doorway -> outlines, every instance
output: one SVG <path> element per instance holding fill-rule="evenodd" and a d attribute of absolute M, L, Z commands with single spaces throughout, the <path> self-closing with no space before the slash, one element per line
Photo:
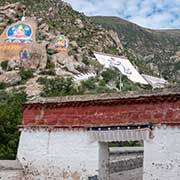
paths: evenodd
<path fill-rule="evenodd" d="M 143 180 L 143 175 L 142 171 L 143 167 L 143 142 L 149 139 L 151 134 L 151 126 L 147 125 L 130 125 L 128 126 L 122 126 L 100 127 L 94 127 L 89 129 L 90 136 L 92 141 L 99 141 L 99 179 L 102 180 Z"/>

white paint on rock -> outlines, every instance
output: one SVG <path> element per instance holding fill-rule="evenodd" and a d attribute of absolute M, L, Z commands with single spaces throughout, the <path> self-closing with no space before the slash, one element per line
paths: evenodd
<path fill-rule="evenodd" d="M 144 145 L 144 172 L 143 179 L 146 180 L 179 180 L 180 178 L 180 128 L 171 126 L 165 127 L 165 126 L 160 128 L 154 128 L 156 129 L 152 132 L 154 133 L 154 138 L 145 142 Z"/>
<path fill-rule="evenodd" d="M 67 131 L 61 130 L 49 132 L 44 130 L 40 130 L 38 131 L 22 131 L 21 134 L 17 157 L 18 157 L 24 168 L 26 176 L 25 177 L 26 180 L 36 179 L 43 180 L 47 178 L 55 180 L 86 180 L 90 176 L 94 176 L 98 174 L 98 159 L 99 153 L 98 142 L 90 143 L 88 135 L 85 131 Z"/>

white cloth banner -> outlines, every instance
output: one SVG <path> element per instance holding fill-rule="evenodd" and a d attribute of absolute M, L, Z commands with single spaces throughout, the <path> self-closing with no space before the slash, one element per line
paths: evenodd
<path fill-rule="evenodd" d="M 119 57 L 98 53 L 94 53 L 95 56 L 99 63 L 105 66 L 105 68 L 116 67 L 122 74 L 127 76 L 128 79 L 136 83 L 146 84 L 147 85 L 148 83 L 139 73 L 134 67 L 128 59 L 124 57 Z"/>
<path fill-rule="evenodd" d="M 145 80 L 154 88 L 163 88 L 168 85 L 169 85 L 168 81 L 165 80 L 165 79 L 152 76 L 144 74 L 141 75 L 145 78 L 143 79 L 147 79 Z"/>

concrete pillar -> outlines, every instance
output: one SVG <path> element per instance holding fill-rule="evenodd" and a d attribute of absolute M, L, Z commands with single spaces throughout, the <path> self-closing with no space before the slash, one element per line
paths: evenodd
<path fill-rule="evenodd" d="M 154 138 L 144 142 L 144 170 L 143 179 L 146 180 L 179 180 L 180 178 L 180 128 L 177 126 L 162 126 L 159 128 L 155 128 L 153 132 Z"/>
<path fill-rule="evenodd" d="M 90 143 L 88 135 L 85 131 L 77 131 L 79 130 L 71 131 L 58 129 L 58 130 L 50 132 L 46 130 L 26 131 L 22 131 L 19 144 L 18 151 L 18 158 L 24 167 L 26 179 L 34 179 L 43 180 L 47 178 L 55 180 L 84 180 L 89 179 L 98 175 L 99 153 L 99 146 L 98 142 Z"/>
<path fill-rule="evenodd" d="M 109 167 L 109 152 L 108 143 L 100 142 L 99 143 L 99 179 L 102 180 L 110 180 Z"/>

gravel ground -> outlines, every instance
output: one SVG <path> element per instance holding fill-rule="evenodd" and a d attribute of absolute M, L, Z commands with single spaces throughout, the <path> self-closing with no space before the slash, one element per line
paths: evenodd
<path fill-rule="evenodd" d="M 111 174 L 110 179 L 111 180 L 142 180 L 142 176 L 143 172 L 142 168 L 137 168 L 139 169 L 135 169 L 127 171 L 123 171 L 119 173 L 117 173 Z"/>

